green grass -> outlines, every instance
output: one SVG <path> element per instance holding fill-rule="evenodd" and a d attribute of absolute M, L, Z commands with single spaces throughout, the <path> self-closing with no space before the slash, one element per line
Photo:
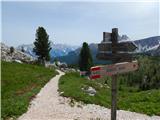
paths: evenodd
<path fill-rule="evenodd" d="M 80 76 L 78 73 L 67 73 L 66 75 L 62 76 L 59 82 L 59 91 L 64 92 L 62 95 L 66 97 L 70 97 L 73 98 L 78 101 L 82 101 L 85 103 L 92 103 L 107 107 L 108 108 L 112 107 L 111 106 L 110 104 L 111 102 L 111 92 L 110 85 L 111 81 L 109 77 L 104 78 L 106 79 L 89 80 Z M 138 88 L 134 87 L 129 87 L 122 85 L 120 86 L 118 86 L 118 109 L 120 109 L 132 111 L 146 114 L 151 115 L 160 115 L 160 90 L 154 90 L 154 89 L 146 91 L 139 91 Z M 96 89 L 97 92 L 95 96 L 90 96 L 81 89 L 83 87 L 88 87 L 86 86 L 91 86 Z M 104 85 L 104 82 L 107 78 L 107 84 L 109 85 Z"/>
<path fill-rule="evenodd" d="M 29 105 L 29 103 L 46 83 L 54 76 L 58 73 L 54 70 L 48 69 L 41 66 L 32 65 L 15 63 L 11 63 L 2 61 L 1 64 L 2 71 L 1 74 L 2 75 L 1 82 L 1 115 L 2 119 L 6 119 L 10 117 L 16 118 L 25 112 L 26 112 Z"/>

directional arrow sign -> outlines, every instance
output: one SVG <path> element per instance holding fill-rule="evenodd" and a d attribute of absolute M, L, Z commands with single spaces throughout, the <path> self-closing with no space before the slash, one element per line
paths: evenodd
<path fill-rule="evenodd" d="M 103 43 L 103 42 L 100 44 L 98 44 L 98 50 L 101 51 L 112 51 L 112 49 L 116 49 L 118 51 L 126 51 L 130 52 L 134 51 L 137 47 L 136 46 L 132 41 L 127 41 L 129 42 L 123 42 L 117 43 L 113 48 L 112 43 Z"/>
<path fill-rule="evenodd" d="M 138 69 L 138 62 L 136 61 L 132 61 L 134 62 L 126 62 L 118 63 L 110 65 L 100 66 L 92 67 L 91 70 L 91 79 L 95 79 L 100 78 L 106 76 L 110 76 L 118 74 L 126 73 L 127 72 L 134 71 Z"/>
<path fill-rule="evenodd" d="M 97 55 L 96 57 L 101 60 L 108 60 L 118 62 L 125 62 L 123 61 L 128 62 L 132 61 L 132 55 L 127 53 L 119 53 L 113 54 L 115 53 L 102 52 L 100 51 Z"/>

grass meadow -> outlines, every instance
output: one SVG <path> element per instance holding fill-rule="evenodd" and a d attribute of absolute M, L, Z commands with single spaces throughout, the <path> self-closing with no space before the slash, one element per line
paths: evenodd
<path fill-rule="evenodd" d="M 41 66 L 32 65 L 26 64 L 12 63 L 1 61 L 1 85 L 1 118 L 3 119 L 7 119 L 11 117 L 14 118 L 16 118 L 26 112 L 30 102 L 40 90 L 51 78 L 57 74 L 57 72 L 56 71 L 52 69 L 48 69 Z"/>

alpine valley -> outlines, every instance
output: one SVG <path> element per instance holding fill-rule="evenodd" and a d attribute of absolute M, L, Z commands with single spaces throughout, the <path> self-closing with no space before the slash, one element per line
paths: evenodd
<path fill-rule="evenodd" d="M 68 64 L 74 64 L 78 63 L 79 55 L 81 49 L 82 48 L 78 46 L 74 46 L 62 44 L 55 44 L 51 43 L 51 46 L 52 48 L 50 52 L 51 60 L 52 63 L 55 58 L 61 62 L 66 62 Z M 133 41 L 137 46 L 137 48 L 136 53 L 140 54 L 144 54 L 152 56 L 160 56 L 160 36 L 155 36 L 142 39 L 138 40 L 132 40 L 126 35 L 121 35 L 123 36 L 119 36 L 119 41 Z M 101 61 L 96 59 L 96 55 L 98 50 L 98 46 L 96 45 L 99 43 L 91 43 L 89 46 L 90 48 L 94 63 L 98 64 L 100 63 L 102 64 L 107 62 L 105 61 Z M 34 54 L 33 49 L 34 45 L 33 44 L 30 44 L 26 45 L 20 45 L 16 48 L 19 50 L 21 50 L 23 46 L 25 53 L 26 53 L 34 57 L 35 57 L 35 52 Z"/>

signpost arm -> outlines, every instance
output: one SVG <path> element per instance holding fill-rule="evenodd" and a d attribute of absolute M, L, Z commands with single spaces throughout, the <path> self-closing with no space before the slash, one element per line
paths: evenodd
<path fill-rule="evenodd" d="M 111 97 L 112 95 L 111 100 L 111 120 L 116 120 L 116 116 L 117 104 L 117 77 L 118 76 L 114 75 L 112 77 L 112 86 L 111 91 L 112 92 L 111 95 L 112 93 Z M 117 53 L 116 46 L 118 42 L 118 29 L 117 28 L 113 28 L 112 31 L 111 37 L 112 45 L 112 53 L 115 54 Z M 115 60 L 112 61 L 115 63 Z"/>

